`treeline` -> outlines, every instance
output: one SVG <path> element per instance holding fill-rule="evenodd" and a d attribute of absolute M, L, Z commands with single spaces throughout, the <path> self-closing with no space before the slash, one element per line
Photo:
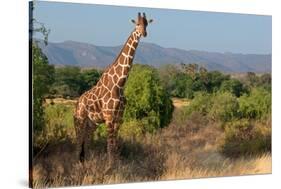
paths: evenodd
<path fill-rule="evenodd" d="M 68 66 L 64 67 L 60 67 L 55 69 L 54 74 L 54 81 L 50 88 L 49 92 L 48 97 L 54 98 L 58 97 L 67 98 L 72 98 L 80 96 L 81 94 L 95 85 L 99 79 L 102 73 L 102 71 L 95 69 L 82 69 L 78 67 Z"/>
<path fill-rule="evenodd" d="M 231 75 L 216 71 L 208 71 L 207 69 L 196 64 L 181 64 L 181 66 L 173 65 L 166 65 L 157 69 L 150 68 L 156 72 L 157 77 L 164 88 L 171 97 L 186 98 L 193 99 L 197 91 L 198 92 L 206 92 L 210 94 L 220 91 L 229 92 L 238 97 L 244 94 L 249 94 L 252 87 L 261 87 L 268 91 L 271 91 L 271 74 L 267 73 L 259 75 L 252 72 L 245 73 L 242 77 L 238 78 L 231 77 Z M 92 68 L 93 69 L 82 69 L 78 67 L 67 66 L 54 69 L 53 78 L 53 82 L 48 93 L 48 97 L 55 97 L 72 98 L 79 97 L 84 92 L 94 86 L 99 79 L 103 71 Z M 130 75 L 134 75 L 131 72 Z"/>
<path fill-rule="evenodd" d="M 261 87 L 269 91 L 271 90 L 271 74 L 267 73 L 263 74 L 259 76 L 252 72 L 245 73 L 244 76 L 238 79 L 232 77 L 228 74 L 224 74 L 218 71 L 209 71 L 205 68 L 201 67 L 197 64 L 181 64 L 181 66 L 170 65 L 166 65 L 160 68 L 159 70 L 161 81 L 170 95 L 174 97 L 194 99 L 196 92 L 206 92 L 210 94 L 215 92 L 222 91 L 233 93 L 237 98 L 244 94 L 249 94 L 251 87 Z"/>

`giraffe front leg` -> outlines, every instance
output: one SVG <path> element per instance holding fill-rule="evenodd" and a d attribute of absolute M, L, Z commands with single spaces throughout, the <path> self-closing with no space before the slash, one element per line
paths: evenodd
<path fill-rule="evenodd" d="M 117 133 L 116 124 L 111 122 L 109 123 L 107 123 L 107 130 L 108 136 L 107 140 L 107 144 L 108 162 L 111 167 L 118 158 L 119 153 L 118 152 L 117 135 Z"/>

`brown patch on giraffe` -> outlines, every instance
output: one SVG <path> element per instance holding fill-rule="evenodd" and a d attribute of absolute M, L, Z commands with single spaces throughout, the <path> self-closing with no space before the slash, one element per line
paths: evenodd
<path fill-rule="evenodd" d="M 93 101 L 89 99 L 87 102 L 87 105 L 92 105 L 94 102 Z"/>
<path fill-rule="evenodd" d="M 124 51 L 123 49 L 123 54 L 124 52 L 127 56 L 129 53 L 129 48 L 130 50 L 129 46 L 125 46 Z"/>
<path fill-rule="evenodd" d="M 107 83 L 109 84 L 107 85 L 109 90 L 113 90 L 111 89 L 116 85 L 113 83 L 113 79 L 111 77 L 111 81 Z"/>
<path fill-rule="evenodd" d="M 108 108 L 109 109 L 113 109 L 114 107 L 114 101 L 115 100 L 111 99 L 110 100 L 108 103 L 107 109 Z"/>
<path fill-rule="evenodd" d="M 120 78 L 117 84 L 119 84 L 117 85 L 121 87 L 124 86 L 126 79 L 127 78 Z"/>
<path fill-rule="evenodd" d="M 108 76 L 106 77 L 104 77 L 103 82 L 104 85 L 107 86 L 109 82 L 108 80 Z"/>
<path fill-rule="evenodd" d="M 102 86 L 101 79 L 100 79 L 97 84 L 96 87 L 97 88 L 98 88 Z"/>
<path fill-rule="evenodd" d="M 101 89 L 99 88 L 98 87 L 95 91 L 97 97 L 101 96 L 100 95 L 100 93 Z"/>
<path fill-rule="evenodd" d="M 117 83 L 119 78 L 118 77 L 116 74 L 113 76 L 114 83 Z"/>
<path fill-rule="evenodd" d="M 122 72 L 122 68 L 119 64 L 115 69 L 116 74 L 119 76 L 121 76 Z"/>
<path fill-rule="evenodd" d="M 103 100 L 106 104 L 108 102 L 111 96 L 111 92 L 110 94 L 109 90 L 103 98 Z"/>
<path fill-rule="evenodd" d="M 115 86 L 112 88 L 111 94 L 112 93 L 111 97 L 112 95 L 112 98 L 118 99 L 120 95 L 119 87 Z"/>
<path fill-rule="evenodd" d="M 125 56 L 121 54 L 120 55 L 118 61 L 119 65 L 121 63 L 122 64 L 124 62 L 125 58 Z"/>
<path fill-rule="evenodd" d="M 122 76 L 127 76 L 129 69 L 130 68 L 124 67 L 122 70 Z"/>
<path fill-rule="evenodd" d="M 108 74 L 109 72 L 109 75 L 113 75 L 115 72 L 113 67 L 109 70 Z"/>

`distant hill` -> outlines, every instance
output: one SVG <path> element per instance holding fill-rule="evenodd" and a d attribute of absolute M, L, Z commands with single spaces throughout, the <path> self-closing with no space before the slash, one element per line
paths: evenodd
<path fill-rule="evenodd" d="M 155 44 L 149 43 L 140 43 L 134 61 L 135 62 L 143 64 L 148 64 L 157 67 L 165 64 L 196 63 L 200 65 L 204 65 L 208 70 L 217 70 L 225 72 L 271 72 L 271 54 L 251 54 L 229 53 L 222 53 L 193 50 L 185 50 L 174 48 L 165 48 Z M 109 47 L 92 45 L 92 44 L 70 41 L 64 41 L 66 42 L 57 43 L 49 42 L 47 46 L 43 46 L 43 42 L 39 44 L 48 58 L 50 63 L 56 65 L 70 65 L 82 67 L 94 67 L 103 68 L 112 63 L 118 54 L 122 46 Z"/>

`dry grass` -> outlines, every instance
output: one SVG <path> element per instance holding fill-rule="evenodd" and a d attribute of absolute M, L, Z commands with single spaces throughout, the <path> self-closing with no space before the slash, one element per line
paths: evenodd
<path fill-rule="evenodd" d="M 190 100 L 188 99 L 176 98 L 172 98 L 173 104 L 176 108 L 180 108 L 184 106 L 188 106 L 190 102 Z"/>
<path fill-rule="evenodd" d="M 198 178 L 207 177 L 230 176 L 271 173 L 271 153 L 266 153 L 255 156 L 249 157 L 230 158 L 222 155 L 219 147 L 224 137 L 223 133 L 218 126 L 198 114 L 193 114 L 191 118 L 181 125 L 174 121 L 167 127 L 160 130 L 155 134 L 146 134 L 137 138 L 131 139 L 124 139 L 120 141 L 120 157 L 113 168 L 107 172 L 103 171 L 108 167 L 106 151 L 106 143 L 104 139 L 94 139 L 91 146 L 91 156 L 87 162 L 83 165 L 79 163 L 74 155 L 74 145 L 73 136 L 67 137 L 70 138 L 57 144 L 51 144 L 34 160 L 33 179 L 35 188 L 77 185 L 104 184 L 161 180 Z"/>

